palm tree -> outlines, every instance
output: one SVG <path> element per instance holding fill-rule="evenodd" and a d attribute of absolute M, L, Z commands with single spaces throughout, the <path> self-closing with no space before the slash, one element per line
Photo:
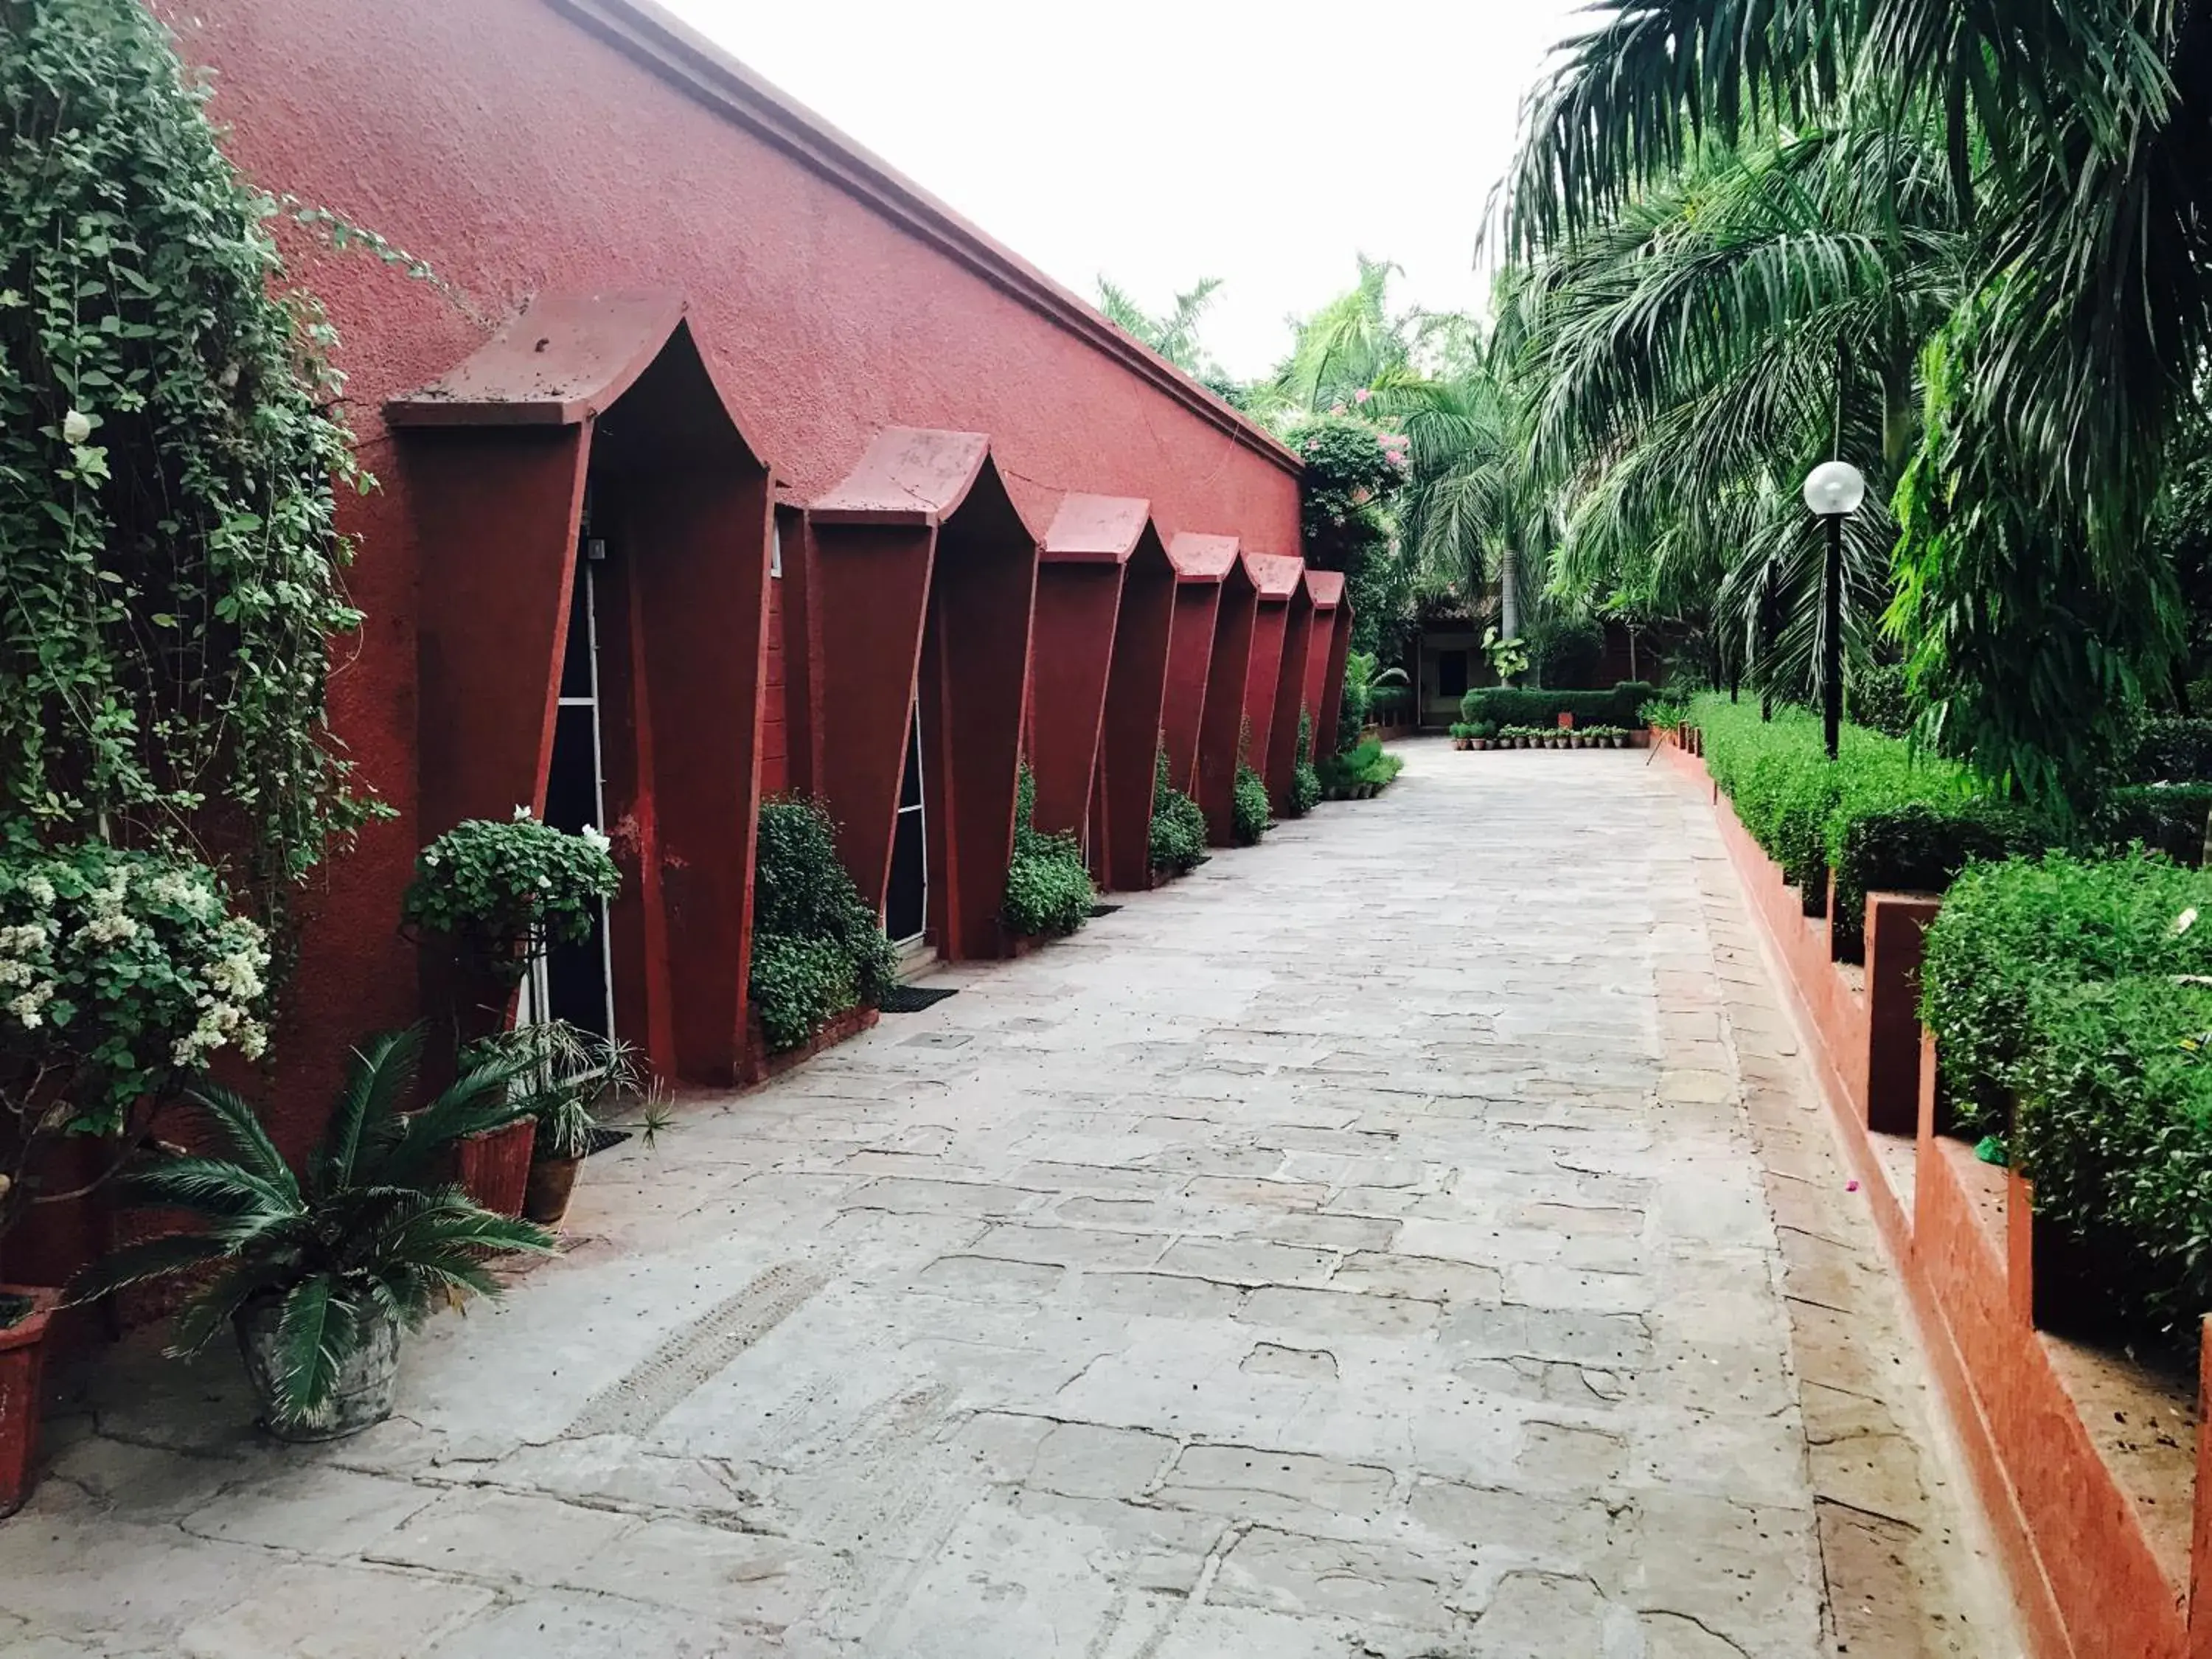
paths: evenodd
<path fill-rule="evenodd" d="M 1202 277 L 1190 289 L 1176 295 L 1170 311 L 1156 315 L 1147 312 L 1125 290 L 1102 275 L 1097 283 L 1100 308 L 1108 319 L 1188 374 L 1199 379 L 1220 378 L 1221 371 L 1205 351 L 1198 335 L 1199 324 L 1221 285 L 1221 278 Z"/>
<path fill-rule="evenodd" d="M 2200 112 L 2212 100 L 2212 16 L 2171 0 L 2033 0 L 1971 6 L 1931 0 L 1596 0 L 1591 26 L 1563 49 L 1557 71 L 1533 101 L 1503 221 L 1510 245 L 1534 258 L 1572 248 L 1696 161 L 1701 149 L 1848 109 L 1863 131 L 1932 135 L 1965 250 L 1966 282 L 1942 323 L 1919 341 L 1925 418 L 1896 488 L 1898 592 L 1886 621 L 1906 647 L 1932 737 L 1992 775 L 2047 800 L 2078 796 L 2145 679 L 2162 676 L 2179 644 L 2172 574 L 2141 550 L 2171 431 L 2190 408 L 2212 326 L 2212 130 Z M 1885 183 L 1917 182 L 1892 168 Z"/>
<path fill-rule="evenodd" d="M 1558 482 L 1565 522 L 1553 573 L 1553 591 L 1608 613 L 1647 620 L 1714 613 L 1724 656 L 1767 689 L 1799 696 L 1809 690 L 1826 626 L 1819 599 L 1822 543 L 1796 499 L 1804 470 L 1842 450 L 1893 485 L 1917 434 L 1911 392 L 1913 355 L 1960 289 L 1960 258 L 1940 149 L 1912 135 L 1843 128 L 1761 137 L 1740 150 L 1710 143 L 1670 179 L 1644 188 L 1601 224 L 1530 260 L 1508 314 L 1528 381 L 1537 386 L 1532 438 L 1540 467 Z M 1878 501 L 1849 528 L 1844 617 L 1849 649 L 1862 659 L 1889 594 L 1886 565 L 1895 526 Z"/>

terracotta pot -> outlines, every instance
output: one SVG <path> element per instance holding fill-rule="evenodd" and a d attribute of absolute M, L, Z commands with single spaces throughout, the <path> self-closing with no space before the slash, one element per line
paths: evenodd
<path fill-rule="evenodd" d="M 525 1118 L 507 1126 L 462 1139 L 455 1146 L 458 1180 L 471 1198 L 484 1208 L 514 1219 L 521 1216 L 528 1187 L 536 1125 L 535 1119 Z"/>
<path fill-rule="evenodd" d="M 367 1315 L 355 1346 L 340 1358 L 328 1412 L 313 1423 L 282 1423 L 273 1414 L 274 1376 L 282 1363 L 278 1337 L 279 1300 L 272 1297 L 247 1304 L 233 1321 L 250 1383 L 261 1410 L 259 1425 L 275 1438 L 303 1444 L 334 1440 L 362 1432 L 390 1417 L 394 1406 L 401 1332 L 398 1322 L 386 1315 Z"/>
<path fill-rule="evenodd" d="M 46 1342 L 52 1316 L 61 1297 L 59 1291 L 0 1284 L 0 1294 L 30 1297 L 33 1310 L 21 1320 L 0 1330 L 0 1520 L 16 1513 L 32 1492 L 43 1400 L 41 1390 Z"/>
<path fill-rule="evenodd" d="M 580 1157 L 550 1158 L 536 1158 L 530 1164 L 523 1214 L 531 1222 L 556 1228 L 563 1223 L 583 1160 Z"/>

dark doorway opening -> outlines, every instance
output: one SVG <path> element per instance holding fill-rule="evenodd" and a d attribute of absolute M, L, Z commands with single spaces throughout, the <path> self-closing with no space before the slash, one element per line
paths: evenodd
<path fill-rule="evenodd" d="M 885 930 L 893 943 L 902 946 L 921 942 L 927 932 L 927 857 L 920 708 L 917 702 L 910 707 L 908 735 L 905 752 L 885 908 Z"/>
<path fill-rule="evenodd" d="M 598 628 L 602 574 L 607 571 L 607 543 L 593 532 L 590 496 L 587 491 L 564 651 L 546 793 L 545 822 L 571 833 L 605 824 L 604 744 Z M 562 1020 L 606 1040 L 614 1035 L 611 969 L 606 906 L 601 904 L 586 939 L 552 945 L 543 965 L 531 1013 Z"/>

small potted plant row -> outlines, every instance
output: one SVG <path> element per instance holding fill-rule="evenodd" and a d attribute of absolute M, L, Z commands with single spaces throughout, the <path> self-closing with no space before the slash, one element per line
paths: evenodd
<path fill-rule="evenodd" d="M 1570 728 L 1508 726 L 1498 729 L 1494 746 L 1504 748 L 1542 748 L 1548 749 L 1625 748 L 1632 745 L 1631 734 L 1619 727 L 1595 726 Z"/>
<path fill-rule="evenodd" d="M 1483 750 L 1492 747 L 1498 736 L 1498 729 L 1495 723 L 1487 721 L 1455 723 L 1449 729 L 1455 749 L 1462 750 Z"/>

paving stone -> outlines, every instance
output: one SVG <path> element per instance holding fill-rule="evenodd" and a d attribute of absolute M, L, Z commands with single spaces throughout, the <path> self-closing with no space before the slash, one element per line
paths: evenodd
<path fill-rule="evenodd" d="M 49 1435 L 55 1473 L 0 1539 L 0 1652 L 34 1656 L 429 1654 L 435 1659 L 598 1659 L 617 1652 L 745 1659 L 1808 1659 L 1829 1632 L 1855 1652 L 1985 1659 L 2021 1651 L 1929 1425 L 1926 1380 L 1861 1199 L 1845 1203 L 1827 1125 L 1703 798 L 1664 768 L 1568 755 L 1531 766 L 1409 743 L 1407 774 L 1380 801 L 1329 806 L 1018 963 L 943 969 L 959 998 L 868 1033 L 755 1091 L 686 1098 L 680 1135 L 593 1161 L 568 1255 L 534 1269 L 504 1303 L 433 1322 L 409 1344 L 398 1419 L 344 1446 L 283 1449 L 258 1440 L 234 1354 L 173 1366 L 142 1339 L 89 1374 Z"/>

